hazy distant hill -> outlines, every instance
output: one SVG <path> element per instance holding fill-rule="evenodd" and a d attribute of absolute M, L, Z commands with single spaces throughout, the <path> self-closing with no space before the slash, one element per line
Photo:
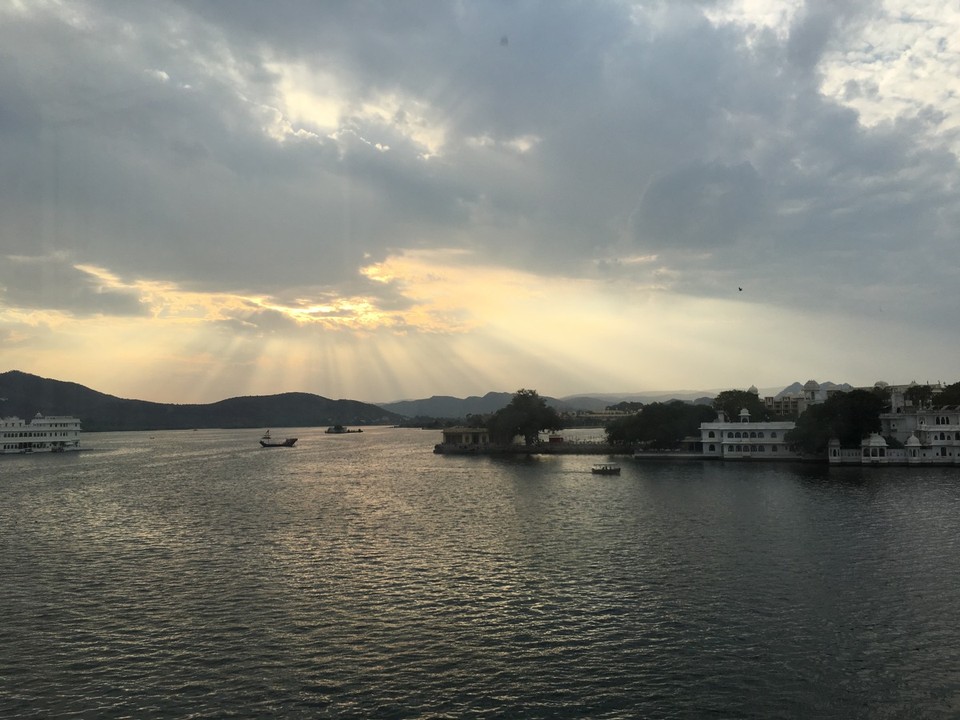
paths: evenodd
<path fill-rule="evenodd" d="M 497 392 L 490 392 L 482 396 L 470 396 L 462 399 L 450 396 L 434 396 L 424 399 L 382 403 L 378 406 L 411 418 L 465 418 L 469 415 L 481 415 L 495 412 L 506 406 L 513 397 L 515 393 Z M 574 412 L 579 411 L 596 412 L 623 401 L 658 402 L 665 402 L 672 399 L 680 399 L 693 402 L 702 402 L 702 393 L 676 392 L 677 393 L 615 394 L 603 394 L 595 396 L 569 396 L 559 399 L 543 396 L 548 405 L 562 412 Z M 713 401 L 711 396 L 706 402 Z"/>
<path fill-rule="evenodd" d="M 509 404 L 515 393 L 501 392 L 490 392 L 482 396 L 471 396 L 464 398 L 448 396 L 434 396 L 424 399 L 382 403 L 378 406 L 411 418 L 465 418 L 469 415 L 480 415 L 494 413 Z M 564 412 L 579 410 L 593 410 L 605 408 L 609 403 L 592 398 L 568 398 L 561 400 L 543 396 L 548 405 Z"/>
<path fill-rule="evenodd" d="M 458 398 L 450 396 L 434 396 L 424 399 L 382 403 L 380 407 L 407 417 L 458 418 L 464 418 L 468 415 L 476 415 L 496 412 L 507 405 L 513 397 L 513 393 L 497 392 L 490 392 L 481 397 L 473 396 L 465 398 Z"/>
<path fill-rule="evenodd" d="M 334 425 L 394 424 L 400 421 L 400 416 L 375 405 L 349 400 L 333 400 L 307 393 L 288 393 L 266 396 L 237 397 L 210 404 L 169 404 L 123 399 L 95 391 L 78 384 L 43 378 L 18 371 L 9 371 L 0 375 L 0 417 L 13 415 L 30 420 L 38 411 L 45 415 L 65 414 L 80 417 L 85 431 L 265 427 L 308 427 Z"/>

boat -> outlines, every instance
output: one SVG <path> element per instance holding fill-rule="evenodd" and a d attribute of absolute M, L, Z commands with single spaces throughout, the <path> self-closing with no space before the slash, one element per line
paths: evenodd
<path fill-rule="evenodd" d="M 260 440 L 260 445 L 263 447 L 293 447 L 299 438 L 286 438 L 281 441 L 273 441 L 270 430 L 267 430 Z"/>
<path fill-rule="evenodd" d="M 620 475 L 621 469 L 619 465 L 612 463 L 599 463 L 592 466 L 591 471 L 593 474 L 606 475 Z"/>
<path fill-rule="evenodd" d="M 328 427 L 325 433 L 328 434 L 340 434 L 357 433 L 361 433 L 364 431 L 361 429 L 356 429 L 354 430 L 346 428 L 343 425 L 337 424 L 336 425 Z"/>
<path fill-rule="evenodd" d="M 81 420 L 72 416 L 47 416 L 37 413 L 30 423 L 16 416 L 0 418 L 0 454 L 30 454 L 40 452 L 52 452 L 57 453 L 80 450 Z"/>

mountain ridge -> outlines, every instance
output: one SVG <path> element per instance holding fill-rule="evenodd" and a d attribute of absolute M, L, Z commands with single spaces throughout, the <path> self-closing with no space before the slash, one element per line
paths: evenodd
<path fill-rule="evenodd" d="M 120 398 L 91 389 L 76 383 L 45 378 L 16 370 L 0 373 L 0 416 L 14 415 L 26 419 L 32 418 L 37 412 L 46 415 L 71 415 L 81 419 L 84 431 L 154 430 L 207 428 L 294 427 L 312 427 L 338 424 L 351 425 L 394 424 L 403 419 L 400 415 L 371 404 L 350 400 L 333 400 L 318 395 L 294 392 L 265 396 L 240 396 L 206 404 L 169 404 Z"/>

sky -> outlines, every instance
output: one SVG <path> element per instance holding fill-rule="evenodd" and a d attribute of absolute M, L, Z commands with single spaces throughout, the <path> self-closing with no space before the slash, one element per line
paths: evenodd
<path fill-rule="evenodd" d="M 954 381 L 960 349 L 960 8 L 945 0 L 525 1 L 91 0 L 0 0 L 0 367 L 75 382 L 120 397 L 183 403 L 294 391 L 373 402 L 531 388 L 543 395 L 775 387 L 809 379 L 856 384 Z"/>

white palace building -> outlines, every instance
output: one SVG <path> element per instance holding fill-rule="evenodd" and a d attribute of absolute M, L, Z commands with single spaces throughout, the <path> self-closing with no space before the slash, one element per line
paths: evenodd
<path fill-rule="evenodd" d="M 796 427 L 794 421 L 752 421 L 748 410 L 744 408 L 740 412 L 738 420 L 728 420 L 722 410 L 717 421 L 701 423 L 700 428 L 703 457 L 725 459 L 795 459 L 800 457 L 787 446 L 785 439 L 785 434 Z"/>
<path fill-rule="evenodd" d="M 880 415 L 881 431 L 864 439 L 859 447 L 842 448 L 836 440 L 830 443 L 827 453 L 828 463 L 844 465 L 960 465 L 960 406 L 926 407 L 910 403 L 906 391 L 912 385 L 884 386 L 890 391 L 891 411 Z M 705 458 L 728 459 L 784 460 L 802 458 L 786 443 L 785 436 L 796 424 L 789 420 L 758 422 L 751 419 L 749 411 L 743 408 L 736 420 L 726 418 L 722 411 L 717 421 L 700 424 L 700 451 Z M 827 397 L 813 380 L 804 385 L 803 395 L 797 398 L 804 407 L 821 402 Z M 939 383 L 930 387 L 934 398 L 944 387 Z M 895 447 L 890 447 L 887 438 L 893 439 Z"/>

